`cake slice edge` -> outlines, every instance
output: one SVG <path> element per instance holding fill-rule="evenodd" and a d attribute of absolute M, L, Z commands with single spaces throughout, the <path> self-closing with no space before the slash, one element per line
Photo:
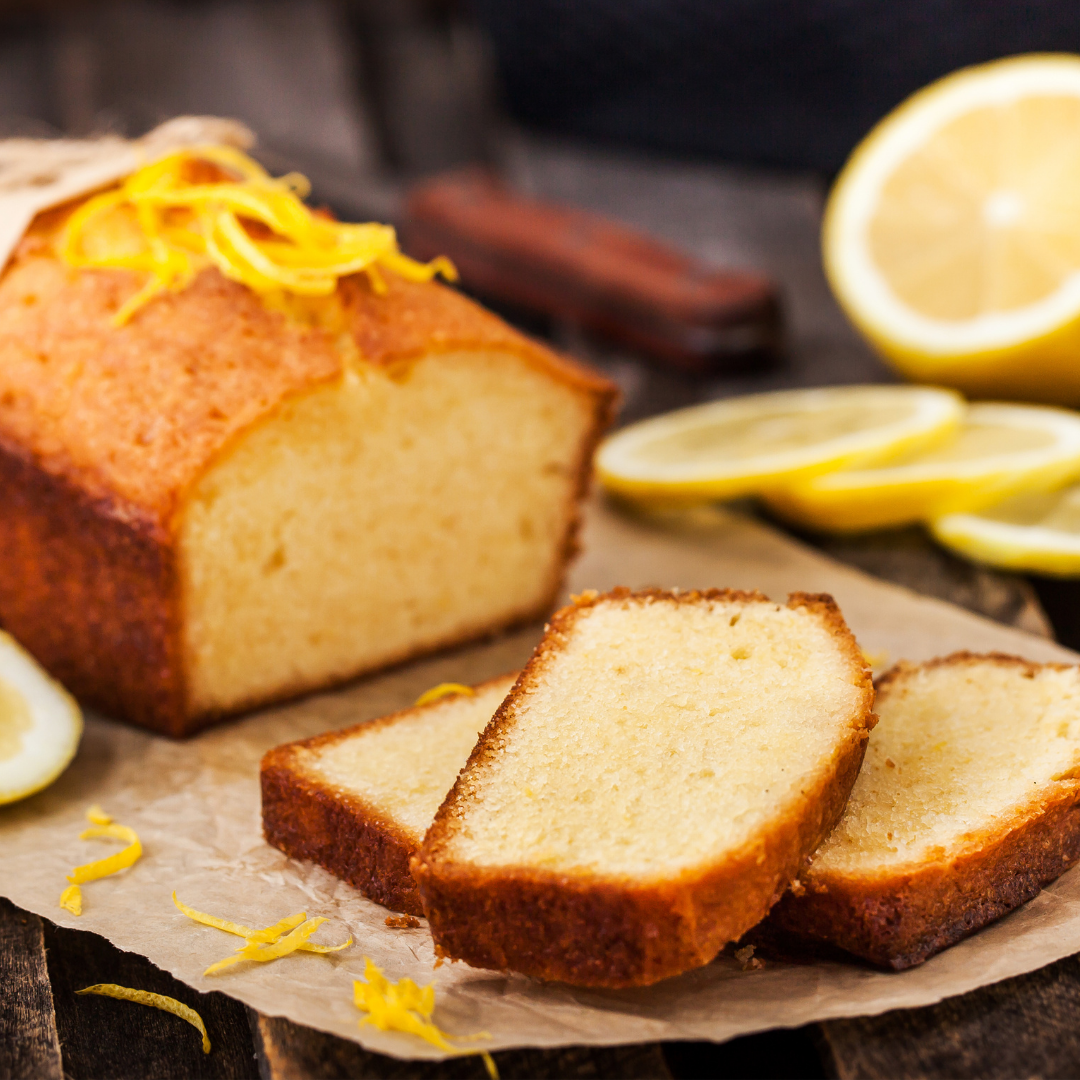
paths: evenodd
<path fill-rule="evenodd" d="M 417 886 L 409 867 L 420 845 L 404 826 L 357 794 L 338 789 L 308 769 L 299 761 L 302 751 L 316 750 L 355 738 L 363 738 L 422 711 L 438 709 L 446 701 L 436 700 L 424 705 L 417 705 L 342 729 L 274 747 L 265 754 L 259 764 L 263 831 L 266 841 L 292 858 L 314 862 L 390 910 L 417 916 L 424 916 Z M 501 675 L 471 687 L 476 693 L 509 681 L 510 675 Z"/>
<path fill-rule="evenodd" d="M 833 945 L 879 966 L 900 971 L 917 965 L 1034 898 L 1045 887 L 1080 860 L 1080 776 L 1049 798 L 1042 790 L 995 829 L 972 833 L 970 839 L 982 846 L 940 861 L 904 864 L 879 874 L 815 873 L 812 864 L 796 889 L 786 894 L 770 914 L 767 925 L 785 935 Z M 960 651 L 919 664 L 900 662 L 876 680 L 881 691 L 916 671 L 953 664 L 983 662 L 1020 666 L 1030 671 L 1073 667 L 1058 663 L 1038 664 L 1020 657 L 996 652 L 982 654 Z"/>
<path fill-rule="evenodd" d="M 542 677 L 548 656 L 560 647 L 580 611 L 608 599 L 658 598 L 687 603 L 715 600 L 772 603 L 761 593 L 724 589 L 681 592 L 619 588 L 604 594 L 587 592 L 551 617 L 545 636 L 505 701 L 492 719 L 439 811 L 412 866 L 439 955 L 463 960 L 476 967 L 517 970 L 541 979 L 612 988 L 647 985 L 709 962 L 727 942 L 735 940 L 763 918 L 839 818 L 857 776 L 873 723 L 873 687 L 863 656 L 832 597 L 822 594 L 791 593 L 788 608 L 806 608 L 825 622 L 851 660 L 855 684 L 863 688 L 862 703 L 851 723 L 850 735 L 838 749 L 816 788 L 803 795 L 804 812 L 780 821 L 764 844 L 754 842 L 716 862 L 661 882 L 630 884 L 592 876 L 545 871 L 534 867 L 481 867 L 444 860 L 440 854 L 450 838 L 468 771 L 486 760 L 513 719 L 515 704 Z M 556 951 L 544 946 L 551 939 L 560 943 Z"/>

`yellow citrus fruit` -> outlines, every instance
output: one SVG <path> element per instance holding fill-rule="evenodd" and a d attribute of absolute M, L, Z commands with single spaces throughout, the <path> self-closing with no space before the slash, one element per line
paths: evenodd
<path fill-rule="evenodd" d="M 58 777 L 70 763 L 77 749 L 83 728 L 82 715 L 76 703 L 59 684 L 50 678 L 10 635 L 0 631 L 0 804 L 12 802 L 39 791 Z"/>
<path fill-rule="evenodd" d="M 1080 414 L 1048 407 L 983 403 L 969 406 L 962 426 L 950 440 L 930 450 L 911 454 L 882 465 L 837 471 L 766 493 L 766 501 L 780 516 L 800 524 L 829 531 L 860 531 L 922 521 L 956 511 L 981 509 L 1020 491 L 1051 490 L 1080 476 Z"/>
<path fill-rule="evenodd" d="M 1047 54 L 1016 57 L 962 70 L 916 93 L 872 130 L 844 167 L 831 193 L 823 226 L 823 256 L 831 286 L 850 318 L 895 367 L 913 380 L 957 387 L 969 394 L 1080 405 L 1080 56 Z"/>
<path fill-rule="evenodd" d="M 973 560 L 1004 568 L 1033 571 L 1049 575 L 1080 576 L 1080 487 L 1072 487 L 1063 491 L 1048 493 L 1029 493 L 1015 496 L 979 513 L 956 513 L 943 516 L 931 523 L 931 531 L 942 544 Z"/>
<path fill-rule="evenodd" d="M 759 394 L 712 402 L 655 417 L 620 430 L 602 445 L 597 456 L 598 477 L 612 491 L 633 498 L 680 501 L 736 498 L 847 465 L 873 462 L 947 438 L 960 422 L 964 407 L 961 397 L 952 392 L 926 387 L 884 386 L 849 386 Z"/>

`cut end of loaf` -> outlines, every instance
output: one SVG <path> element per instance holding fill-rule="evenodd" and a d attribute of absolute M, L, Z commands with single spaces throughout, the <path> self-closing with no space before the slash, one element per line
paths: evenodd
<path fill-rule="evenodd" d="M 854 781 L 868 730 L 873 693 L 865 663 L 831 598 L 797 594 L 784 606 L 757 594 L 722 591 L 679 593 L 618 590 L 607 595 L 587 594 L 556 615 L 526 670 L 488 728 L 439 814 L 414 865 L 436 942 L 446 953 L 481 966 L 513 969 L 547 978 L 600 986 L 644 985 L 706 962 L 760 919 L 836 819 Z"/>
<path fill-rule="evenodd" d="M 960 653 L 923 664 L 900 664 L 880 679 L 877 710 L 881 719 L 870 740 L 863 767 L 841 820 L 816 854 L 799 896 L 786 896 L 773 918 L 785 930 L 832 943 L 884 966 L 902 968 L 916 964 L 1023 903 L 1080 858 L 1080 670 L 1075 666 L 1034 664 L 1016 657 Z"/>
<path fill-rule="evenodd" d="M 189 710 L 211 715 L 333 683 L 542 614 L 554 599 L 571 546 L 579 499 L 598 427 L 597 400 L 524 358 L 506 353 L 465 352 L 427 357 L 396 373 L 368 365 L 285 405 L 231 448 L 201 479 L 182 508 L 179 527 Z"/>

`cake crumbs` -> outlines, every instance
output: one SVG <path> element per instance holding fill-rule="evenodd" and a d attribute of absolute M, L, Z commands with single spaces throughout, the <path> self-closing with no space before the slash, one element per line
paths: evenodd
<path fill-rule="evenodd" d="M 404 914 L 386 916 L 385 923 L 387 927 L 399 929 L 415 929 L 420 927 L 420 923 L 419 919 L 411 915 Z"/>
<path fill-rule="evenodd" d="M 754 957 L 755 945 L 749 945 L 734 952 L 734 957 L 740 964 L 743 971 L 759 970 L 765 966 L 761 959 Z"/>

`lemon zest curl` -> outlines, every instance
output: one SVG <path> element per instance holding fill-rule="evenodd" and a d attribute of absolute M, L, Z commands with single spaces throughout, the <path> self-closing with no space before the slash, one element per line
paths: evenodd
<path fill-rule="evenodd" d="M 226 277 L 265 295 L 289 292 L 304 296 L 327 296 L 335 292 L 339 278 L 364 272 L 375 294 L 387 292 L 380 268 L 415 282 L 430 281 L 436 274 L 455 281 L 458 272 L 444 256 L 422 264 L 400 253 L 394 228 L 378 223 L 352 224 L 315 214 L 302 200 L 311 189 L 307 179 L 295 173 L 275 179 L 246 154 L 227 146 L 206 146 L 176 151 L 134 172 L 117 188 L 87 199 L 68 219 L 57 244 L 62 261 L 75 268 L 124 269 L 148 274 L 145 283 L 113 314 L 113 325 L 122 326 L 159 294 L 184 290 L 202 268 L 213 265 Z M 110 242 L 109 219 L 119 216 L 136 221 L 139 244 Z M 233 179 L 202 183 L 192 178 L 199 163 L 210 163 Z"/>

